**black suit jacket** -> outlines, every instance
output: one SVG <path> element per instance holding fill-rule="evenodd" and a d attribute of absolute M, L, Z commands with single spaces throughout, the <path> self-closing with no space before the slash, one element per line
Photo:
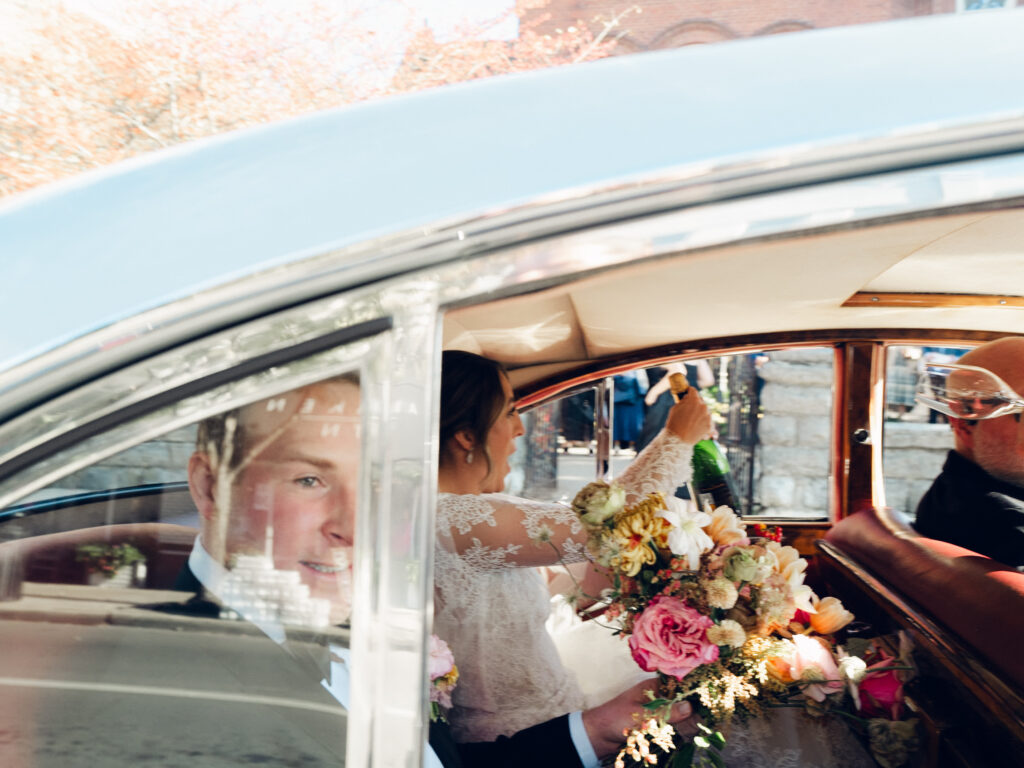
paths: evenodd
<path fill-rule="evenodd" d="M 954 451 L 950 451 L 942 471 L 937 477 L 918 505 L 914 527 L 921 535 L 955 544 L 1017 569 L 1024 569 L 1024 489 L 994 478 L 977 465 Z"/>
<path fill-rule="evenodd" d="M 519 732 L 510 737 L 500 737 L 497 741 L 489 742 L 455 744 L 448 725 L 438 722 L 430 724 L 430 745 L 446 768 L 548 768 L 582 768 L 582 763 L 571 739 L 567 714 Z"/>

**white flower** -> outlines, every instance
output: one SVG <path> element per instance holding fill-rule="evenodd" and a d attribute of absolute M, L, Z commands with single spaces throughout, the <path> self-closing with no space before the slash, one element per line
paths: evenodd
<path fill-rule="evenodd" d="M 734 607 L 738 597 L 738 592 L 734 584 L 726 578 L 718 578 L 704 584 L 705 590 L 705 594 L 709 607 L 728 610 Z"/>
<path fill-rule="evenodd" d="M 858 711 L 861 707 L 859 692 L 859 684 L 864 679 L 867 666 L 865 661 L 857 656 L 843 656 L 839 661 L 838 667 L 841 679 L 845 682 L 851 697 Z"/>
<path fill-rule="evenodd" d="M 743 646 L 746 641 L 746 633 L 743 627 L 737 621 L 726 619 L 719 624 L 711 627 L 706 632 L 706 636 L 709 642 L 713 643 L 720 646 L 729 646 L 733 648 L 739 648 Z"/>
<path fill-rule="evenodd" d="M 713 548 L 714 543 L 709 535 L 702 529 L 711 523 L 711 517 L 703 512 L 690 512 L 684 501 L 674 496 L 666 499 L 666 509 L 659 511 L 658 516 L 669 522 L 673 526 L 667 537 L 669 548 L 673 555 L 686 558 L 690 571 L 699 569 L 701 554 Z"/>
<path fill-rule="evenodd" d="M 803 610 L 811 615 L 815 612 L 814 602 L 818 599 L 810 586 L 804 584 L 800 584 L 792 588 L 792 594 L 796 608 Z"/>

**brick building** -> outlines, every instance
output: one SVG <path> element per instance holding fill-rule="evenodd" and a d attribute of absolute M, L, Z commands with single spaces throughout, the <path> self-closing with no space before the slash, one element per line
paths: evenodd
<path fill-rule="evenodd" d="M 545 6 L 521 12 L 522 25 L 549 33 L 575 25 L 585 24 L 597 34 L 609 20 L 619 16 L 620 21 L 613 33 L 620 40 L 615 53 L 628 53 L 810 29 L 876 22 L 964 10 L 970 6 L 992 4 L 967 0 L 762 0 L 644 0 L 634 3 L 611 0 L 551 0 Z M 1014 5 L 1014 0 L 997 0 L 996 5 Z"/>

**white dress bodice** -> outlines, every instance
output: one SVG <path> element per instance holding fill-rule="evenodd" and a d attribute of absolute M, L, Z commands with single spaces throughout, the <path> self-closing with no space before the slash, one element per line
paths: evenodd
<path fill-rule="evenodd" d="M 573 674 L 561 663 L 554 643 L 544 627 L 550 611 L 549 594 L 536 566 L 583 561 L 586 536 L 573 510 L 563 503 L 532 501 L 504 494 L 439 495 L 435 571 L 435 632 L 450 645 L 460 672 L 449 718 L 457 742 L 488 741 L 584 707 L 584 698 Z M 615 482 L 627 490 L 627 503 L 633 503 L 654 490 L 668 495 L 689 478 L 692 447 L 664 430 Z"/>

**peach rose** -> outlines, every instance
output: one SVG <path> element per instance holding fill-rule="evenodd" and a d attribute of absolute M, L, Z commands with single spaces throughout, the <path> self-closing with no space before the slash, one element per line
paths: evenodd
<path fill-rule="evenodd" d="M 848 611 L 837 598 L 829 596 L 816 601 L 814 605 L 816 613 L 809 615 L 809 622 L 812 629 L 819 634 L 831 634 L 841 629 L 855 619 L 854 614 Z"/>
<path fill-rule="evenodd" d="M 454 668 L 455 664 L 454 657 L 447 643 L 436 635 L 431 635 L 429 639 L 428 666 L 429 677 L 431 681 L 435 680 L 446 675 Z"/>
<path fill-rule="evenodd" d="M 796 680 L 809 683 L 804 690 L 805 695 L 819 702 L 823 702 L 827 695 L 842 690 L 843 686 L 836 660 L 826 644 L 815 638 L 796 634 L 792 639 L 795 649 L 791 662 L 791 676 Z"/>

